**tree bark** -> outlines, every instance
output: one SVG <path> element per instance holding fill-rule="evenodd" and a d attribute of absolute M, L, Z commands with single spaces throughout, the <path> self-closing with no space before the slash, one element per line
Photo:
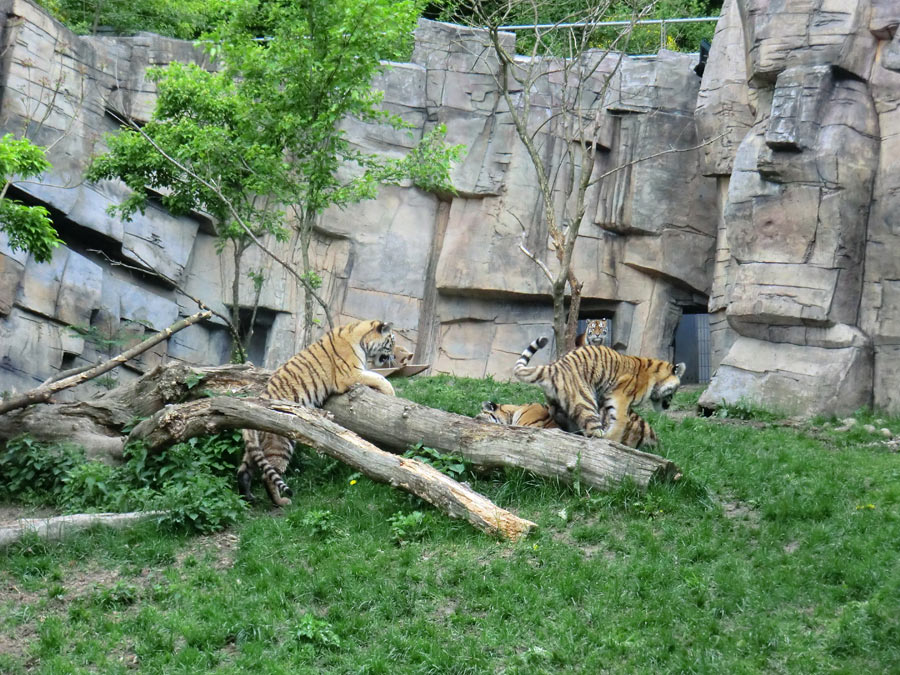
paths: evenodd
<path fill-rule="evenodd" d="M 453 453 L 482 467 L 514 466 L 570 484 L 576 483 L 605 490 L 629 480 L 644 489 L 653 480 L 672 480 L 679 470 L 670 460 L 603 439 L 591 439 L 557 430 L 502 426 L 426 407 L 404 399 L 387 396 L 365 387 L 357 387 L 347 394 L 331 397 L 323 407 L 335 415 L 335 421 L 373 442 L 390 447 L 404 448 L 418 443 L 445 452 Z"/>
<path fill-rule="evenodd" d="M 329 419 L 321 412 L 292 403 L 262 399 L 244 399 L 217 397 L 168 407 L 135 427 L 129 439 L 144 441 L 152 451 L 195 436 L 235 428 L 251 428 L 270 432 L 303 442 L 355 468 L 374 480 L 405 490 L 425 500 L 454 518 L 462 517 L 475 527 L 487 533 L 516 541 L 537 525 L 500 508 L 464 484 L 458 483 L 425 463 L 385 452 Z"/>
<path fill-rule="evenodd" d="M 134 382 L 114 388 L 92 399 L 75 403 L 39 404 L 0 415 L 0 442 L 25 433 L 42 442 L 68 442 L 84 446 L 88 458 L 110 462 L 121 461 L 125 439 L 124 429 L 138 417 L 147 417 L 169 404 L 209 395 L 255 395 L 261 392 L 271 372 L 248 365 L 229 365 L 197 368 L 175 363 L 158 366 Z"/>

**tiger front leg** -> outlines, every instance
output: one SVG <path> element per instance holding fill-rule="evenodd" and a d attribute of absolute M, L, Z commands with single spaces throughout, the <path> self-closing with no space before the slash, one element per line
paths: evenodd
<path fill-rule="evenodd" d="M 394 389 L 388 380 L 380 374 L 372 371 L 362 371 L 358 379 L 359 383 L 363 384 L 380 392 L 386 395 L 395 396 Z"/>

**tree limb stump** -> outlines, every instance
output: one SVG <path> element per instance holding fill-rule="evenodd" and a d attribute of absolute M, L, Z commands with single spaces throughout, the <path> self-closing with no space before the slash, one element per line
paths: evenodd
<path fill-rule="evenodd" d="M 423 462 L 382 451 L 353 432 L 336 424 L 319 411 L 288 402 L 263 399 L 244 399 L 217 397 L 167 407 L 135 427 L 130 434 L 130 440 L 142 440 L 152 451 L 197 435 L 213 433 L 226 429 L 257 429 L 301 441 L 349 465 L 372 479 L 409 492 L 429 502 L 452 517 L 464 518 L 477 529 L 511 540 L 518 540 L 537 525 L 500 508 L 465 485 L 457 482 Z"/>
<path fill-rule="evenodd" d="M 418 443 L 445 452 L 453 453 L 479 466 L 487 468 L 511 466 L 528 470 L 536 474 L 571 484 L 577 481 L 586 486 L 607 489 L 628 480 L 644 489 L 653 480 L 672 480 L 678 471 L 676 465 L 669 460 L 610 441 L 586 437 L 557 430 L 502 426 L 430 408 L 404 399 L 387 396 L 366 387 L 357 387 L 344 395 L 330 397 L 323 407 L 334 415 L 335 421 L 373 442 L 388 447 L 405 448 Z"/>

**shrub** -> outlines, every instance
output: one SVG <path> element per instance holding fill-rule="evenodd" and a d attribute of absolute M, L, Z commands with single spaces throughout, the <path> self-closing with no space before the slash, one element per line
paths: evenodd
<path fill-rule="evenodd" d="M 84 461 L 83 451 L 75 446 L 67 444 L 52 444 L 40 442 L 26 435 L 21 435 L 8 441 L 0 452 L 0 473 L 3 477 L 0 487 L 0 498 L 30 503 L 56 504 L 62 492 L 64 478 L 70 470 Z"/>

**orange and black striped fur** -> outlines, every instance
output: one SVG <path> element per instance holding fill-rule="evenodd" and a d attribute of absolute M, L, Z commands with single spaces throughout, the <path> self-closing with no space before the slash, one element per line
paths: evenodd
<path fill-rule="evenodd" d="M 394 395 L 393 387 L 383 376 L 364 368 L 369 358 L 377 363 L 386 355 L 394 354 L 394 336 L 390 324 L 375 320 L 355 322 L 335 329 L 310 346 L 295 355 L 273 373 L 267 383 L 264 398 L 293 401 L 309 407 L 320 407 L 330 395 L 345 392 L 359 382 L 388 395 Z M 266 432 L 244 430 L 245 453 L 237 474 L 239 490 L 244 498 L 252 502 L 251 488 L 252 468 L 259 470 L 271 500 L 278 505 L 290 505 L 291 490 L 281 478 L 293 454 L 293 445 L 288 439 Z"/>
<path fill-rule="evenodd" d="M 586 344 L 599 346 L 603 345 L 609 332 L 609 326 L 608 319 L 604 318 L 603 319 L 589 320 L 585 332 L 576 336 L 575 346 L 580 347 Z"/>
<path fill-rule="evenodd" d="M 664 360 L 623 355 L 607 347 L 588 345 L 574 349 L 547 366 L 527 366 L 533 355 L 549 341 L 545 336 L 533 341 L 523 352 L 514 368 L 515 377 L 525 382 L 538 384 L 544 391 L 550 410 L 562 427 L 568 421 L 587 436 L 602 437 L 622 443 L 632 406 L 650 401 L 657 410 L 668 408 L 685 370 L 685 363 L 673 364 Z"/>
<path fill-rule="evenodd" d="M 499 404 L 486 400 L 482 405 L 482 412 L 474 418 L 503 425 L 533 427 L 551 429 L 560 427 L 550 410 L 546 405 L 536 403 L 519 405 L 509 404 Z M 629 415 L 621 443 L 634 448 L 648 447 L 657 445 L 658 437 L 648 422 L 633 411 Z M 567 431 L 579 432 L 577 428 L 568 428 Z M 569 423 L 564 423 L 563 427 L 571 427 Z"/>
<path fill-rule="evenodd" d="M 544 428 L 559 428 L 557 422 L 550 414 L 547 406 L 536 403 L 518 405 L 512 404 L 498 404 L 491 401 L 483 401 L 482 406 L 482 412 L 474 418 L 507 426 L 520 426 Z"/>

